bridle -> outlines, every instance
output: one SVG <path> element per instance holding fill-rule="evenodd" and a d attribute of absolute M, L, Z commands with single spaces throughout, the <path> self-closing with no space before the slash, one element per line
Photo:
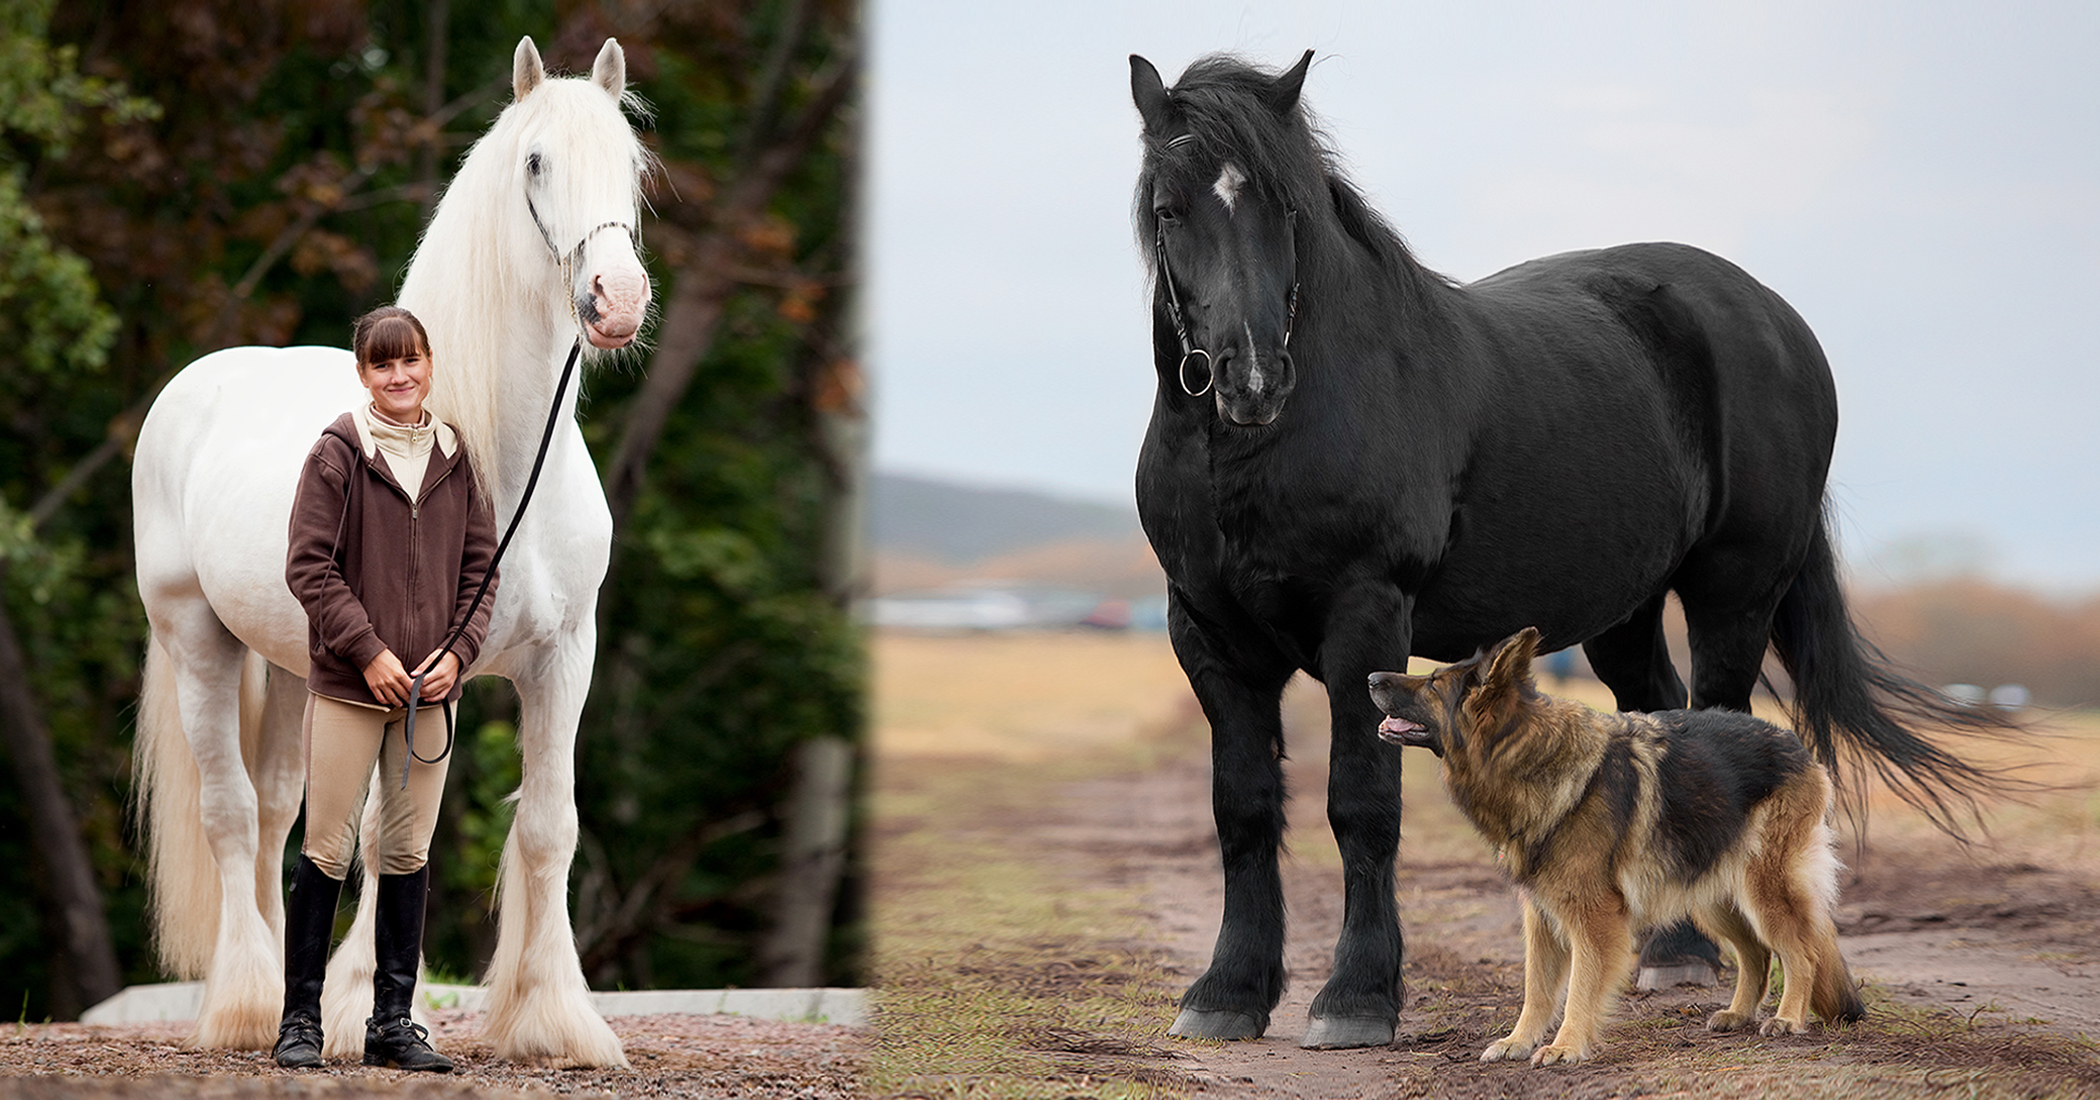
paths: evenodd
<path fill-rule="evenodd" d="M 538 214 L 529 188 L 525 196 L 529 214 L 562 275 L 572 315 L 575 313 L 575 297 L 573 291 L 573 272 L 583 250 L 598 233 L 610 228 L 620 228 L 628 235 L 630 244 L 639 255 L 640 248 L 637 235 L 632 224 L 621 220 L 609 220 L 598 224 L 584 233 L 574 247 L 565 252 L 557 245 Z"/>
<path fill-rule="evenodd" d="M 406 754 L 403 764 L 402 787 L 406 789 L 412 762 L 435 764 L 444 760 L 452 750 L 455 740 L 452 708 L 439 704 L 446 719 L 446 747 L 433 758 L 425 759 L 414 753 L 413 740 L 423 680 L 455 645 L 479 609 L 497 574 L 497 568 L 520 524 L 536 488 L 560 415 L 564 397 L 581 354 L 583 338 L 580 331 L 573 341 L 552 402 L 536 457 L 516 510 L 497 547 L 466 614 L 431 658 L 425 660 L 422 671 L 412 677 L 403 725 Z M 562 253 L 541 221 L 528 191 L 526 197 L 528 210 L 564 279 L 564 297 L 569 303 L 571 314 L 577 321 L 572 272 L 585 246 L 602 230 L 618 227 L 626 231 L 632 243 L 636 237 L 631 223 L 616 220 L 603 222 L 586 232 L 572 249 Z"/>
<path fill-rule="evenodd" d="M 1168 301 L 1169 315 L 1182 355 L 1177 364 L 1177 381 L 1187 396 L 1199 398 L 1209 393 L 1214 385 L 1213 358 L 1208 350 L 1193 345 L 1170 265 L 1164 237 L 1165 223 L 1155 220 L 1155 247 L 1156 261 Z M 1299 305 L 1299 284 L 1294 280 L 1287 297 L 1287 321 L 1283 344 L 1288 349 Z M 1189 380 L 1189 364 L 1198 356 L 1202 357 L 1203 383 L 1200 389 L 1193 387 Z M 1286 230 L 1295 256 L 1295 207 L 1286 211 Z M 1192 135 L 1182 134 L 1168 143 L 1168 149 L 1192 140 Z"/>

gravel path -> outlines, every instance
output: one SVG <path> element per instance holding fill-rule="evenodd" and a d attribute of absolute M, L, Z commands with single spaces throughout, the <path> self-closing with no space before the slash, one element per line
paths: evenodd
<path fill-rule="evenodd" d="M 479 1012 L 434 1012 L 432 1042 L 460 1067 L 451 1075 L 412 1074 L 342 1062 L 299 1073 L 279 1069 L 265 1053 L 192 1050 L 181 1044 L 187 1025 L 172 1023 L 107 1026 L 55 1024 L 0 1027 L 0 1096 L 38 1098 L 172 1097 L 181 1098 L 311 1097 L 410 1100 L 553 1095 L 700 1098 L 843 1098 L 855 1095 L 867 1037 L 859 1029 L 722 1016 L 666 1015 L 612 1017 L 609 1022 L 624 1042 L 632 1066 L 627 1069 L 560 1069 L 500 1061 L 480 1039 Z"/>

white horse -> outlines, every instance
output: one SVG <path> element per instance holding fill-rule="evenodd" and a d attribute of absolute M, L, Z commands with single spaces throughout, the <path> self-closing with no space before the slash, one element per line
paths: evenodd
<path fill-rule="evenodd" d="M 156 942 L 168 970 L 206 981 L 193 1044 L 269 1050 L 282 1008 L 282 852 L 302 798 L 308 623 L 284 580 L 290 506 L 304 457 L 327 423 L 365 397 L 346 350 L 248 347 L 215 352 L 186 367 L 157 399 L 139 435 L 133 477 L 138 583 L 152 631 L 139 716 L 137 784 L 150 839 Z M 460 430 L 501 526 L 517 509 L 573 338 L 610 350 L 634 340 L 651 294 L 633 239 L 640 179 L 650 160 L 625 117 L 625 54 L 607 39 L 588 79 L 549 79 L 529 37 L 515 51 L 513 102 L 467 156 L 430 222 L 398 297 L 428 328 L 437 370 L 428 408 Z M 608 563 L 612 520 L 574 413 L 577 389 L 570 387 L 533 502 L 503 562 L 488 638 L 468 674 L 510 678 L 520 695 L 522 782 L 499 873 L 500 926 L 484 1032 L 501 1058 L 583 1065 L 626 1065 L 621 1043 L 590 1004 L 568 916 L 566 880 L 578 837 L 573 748 L 594 657 L 596 595 Z M 356 923 L 330 965 L 323 1018 L 329 1056 L 357 1055 L 372 999 L 371 874 Z"/>

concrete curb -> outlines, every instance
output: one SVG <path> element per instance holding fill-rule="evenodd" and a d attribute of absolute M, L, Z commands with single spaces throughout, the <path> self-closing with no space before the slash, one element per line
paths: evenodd
<path fill-rule="evenodd" d="M 592 1005 L 605 1017 L 665 1014 L 717 1014 L 862 1027 L 868 1023 L 868 999 L 866 990 L 842 988 L 806 989 L 659 990 L 591 992 Z M 132 986 L 82 1013 L 81 1022 L 98 1025 L 192 1020 L 202 997 L 201 981 Z M 418 990 L 425 1006 L 436 1009 L 480 1010 L 488 997 L 484 986 L 425 985 Z"/>

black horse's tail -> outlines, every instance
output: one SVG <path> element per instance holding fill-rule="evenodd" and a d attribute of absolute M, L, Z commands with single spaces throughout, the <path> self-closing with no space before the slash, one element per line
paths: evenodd
<path fill-rule="evenodd" d="M 1868 770 L 1947 833 L 1962 838 L 1962 822 L 1975 819 L 1981 799 L 2018 785 L 1999 772 L 1962 760 L 1917 732 L 1929 728 L 2002 738 L 2023 730 L 2001 709 L 1960 706 L 1937 691 L 1897 674 L 1881 650 L 1860 636 L 1851 619 L 1840 582 L 1826 514 L 1815 530 L 1807 559 L 1778 606 L 1772 625 L 1772 645 L 1793 682 L 1792 712 L 1797 731 L 1816 758 L 1830 768 L 1849 816 L 1864 810 L 1862 775 Z"/>

